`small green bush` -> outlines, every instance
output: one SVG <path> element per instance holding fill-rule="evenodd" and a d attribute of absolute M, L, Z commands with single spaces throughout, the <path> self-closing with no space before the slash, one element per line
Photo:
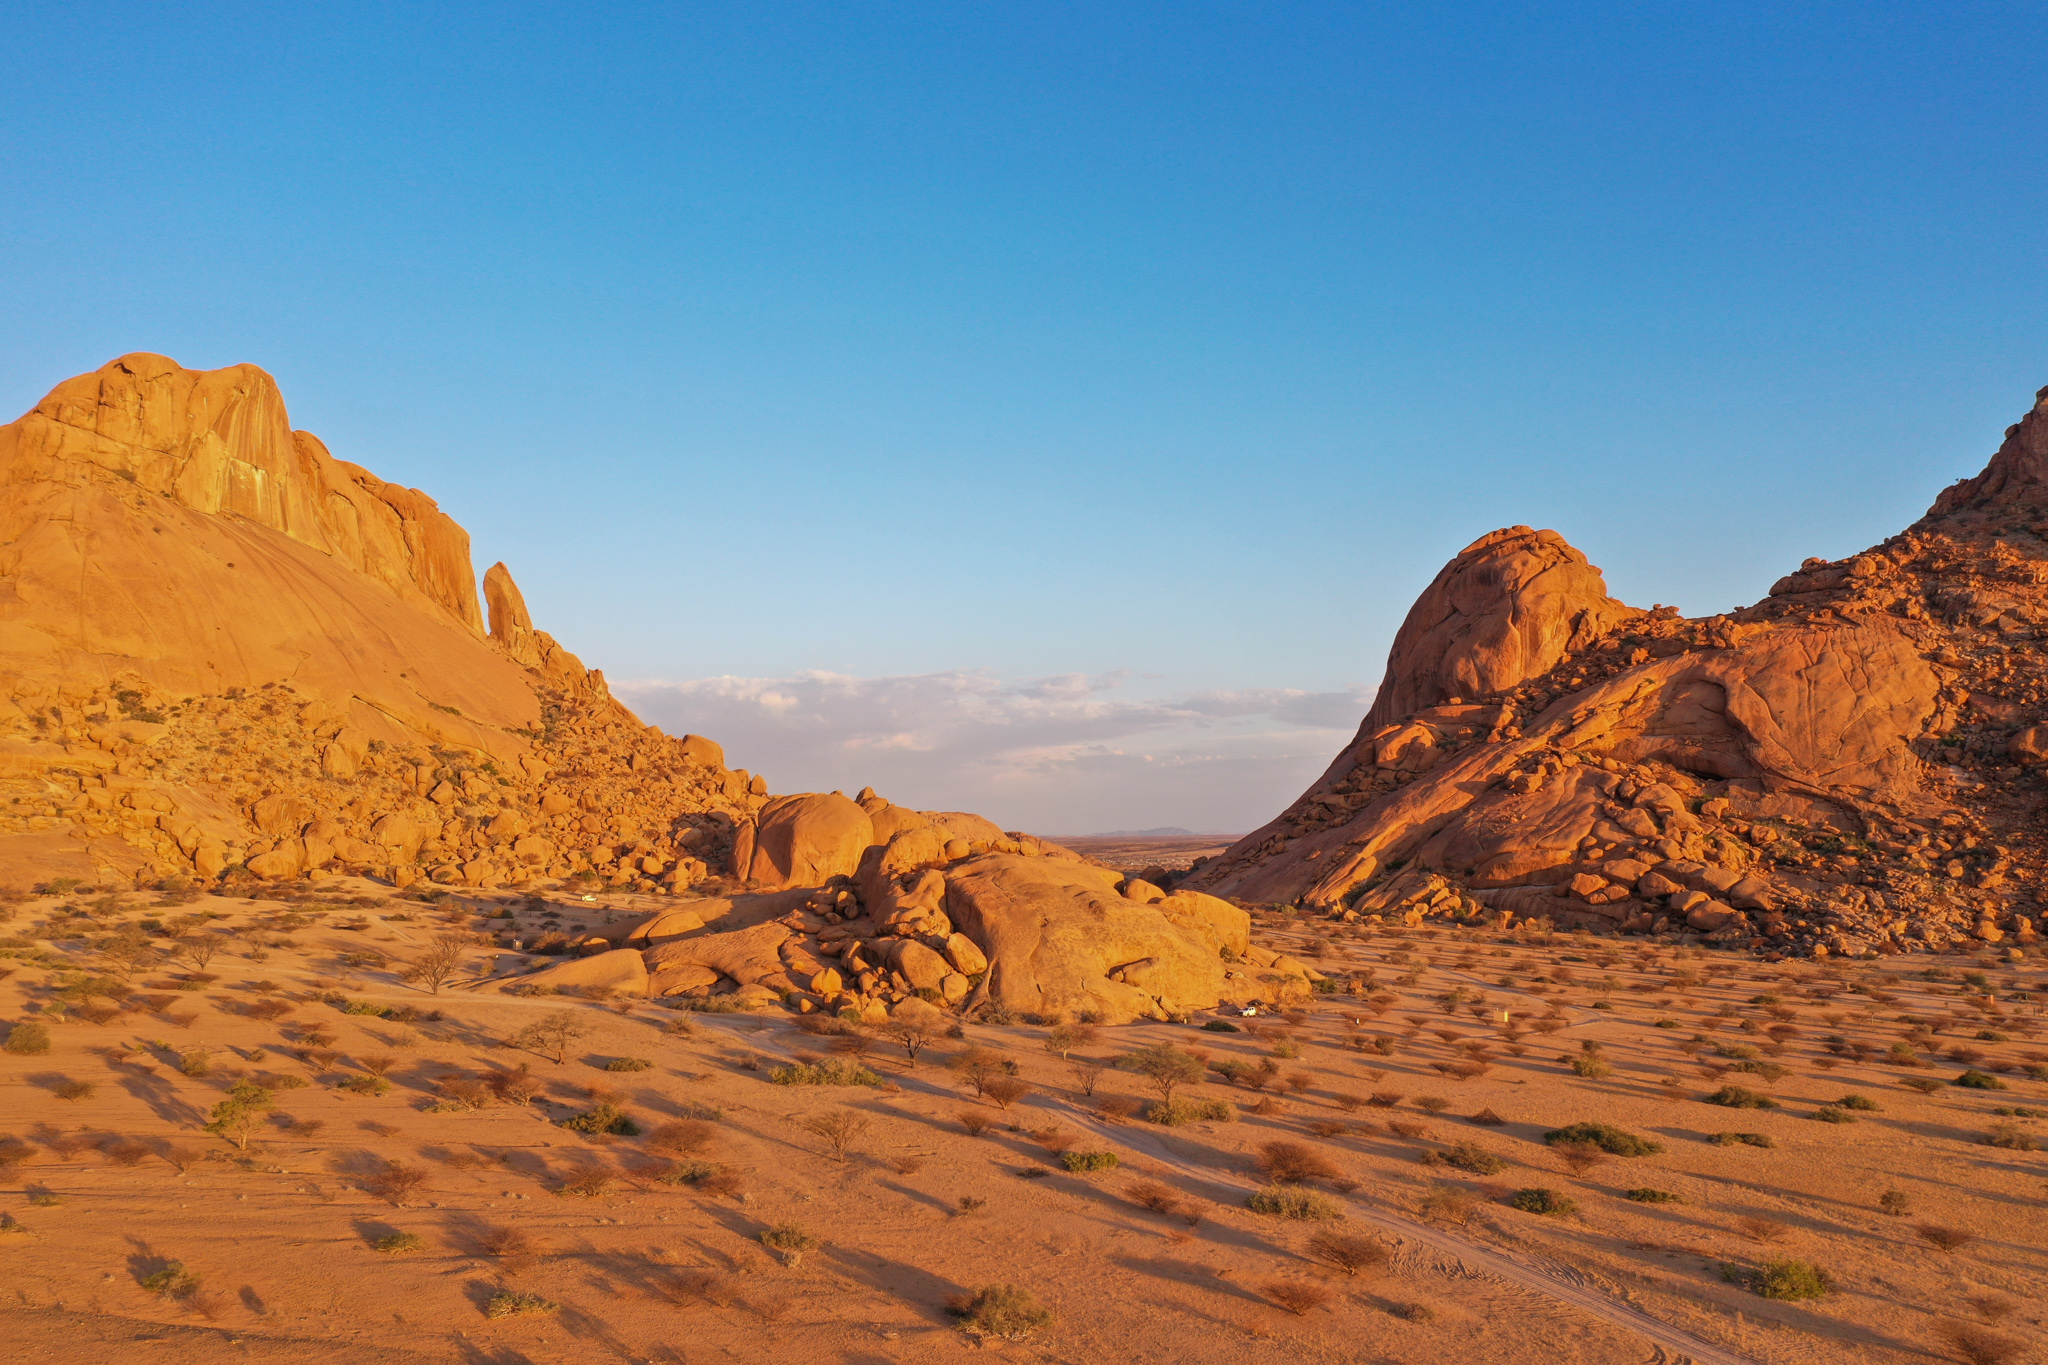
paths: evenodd
<path fill-rule="evenodd" d="M 1724 1107 L 1743 1109 L 1776 1109 L 1780 1107 L 1777 1101 L 1746 1088 L 1738 1086 L 1726 1086 L 1704 1098 L 1704 1102 Z"/>
<path fill-rule="evenodd" d="M 345 1077 L 336 1083 L 336 1091 L 380 1098 L 391 1090 L 391 1083 L 383 1077 L 363 1075 Z"/>
<path fill-rule="evenodd" d="M 1461 1142 L 1433 1155 L 1440 1162 L 1472 1174 L 1487 1175 L 1495 1174 L 1505 1169 L 1507 1163 L 1500 1157 L 1475 1143 Z"/>
<path fill-rule="evenodd" d="M 1624 1198 L 1633 1202 L 1655 1204 L 1684 1202 L 1681 1196 L 1671 1192 L 1648 1187 L 1639 1187 L 1625 1192 Z"/>
<path fill-rule="evenodd" d="M 1833 1105 L 1825 1105 L 1806 1116 L 1811 1120 L 1832 1124 L 1851 1124 L 1858 1121 L 1855 1116 Z"/>
<path fill-rule="evenodd" d="M 598 1104 L 589 1112 L 571 1117 L 563 1122 L 562 1126 L 572 1131 L 590 1134 L 610 1134 L 622 1136 L 635 1136 L 641 1132 L 641 1128 L 616 1105 L 608 1102 Z"/>
<path fill-rule="evenodd" d="M 1612 1155 L 1630 1157 L 1653 1155 L 1663 1151 L 1662 1144 L 1645 1139 L 1609 1124 L 1594 1122 L 1580 1122 L 1545 1134 L 1544 1141 L 1549 1145 L 1578 1143 L 1591 1144 Z"/>
<path fill-rule="evenodd" d="M 1718 1132 L 1706 1139 L 1715 1146 L 1746 1145 L 1761 1148 L 1771 1148 L 1776 1145 L 1768 1135 L 1754 1133 L 1732 1132 Z"/>
<path fill-rule="evenodd" d="M 970 1295 L 954 1296 L 948 1303 L 948 1312 L 962 1320 L 961 1329 L 975 1335 L 1013 1341 L 1022 1340 L 1052 1324 L 1053 1312 L 1039 1304 L 1030 1292 L 1008 1284 L 983 1286 Z"/>
<path fill-rule="evenodd" d="M 1217 1099 L 1193 1099 L 1178 1097 L 1171 1101 L 1154 1102 L 1144 1113 L 1147 1120 L 1165 1126 L 1179 1126 L 1200 1121 L 1232 1122 L 1237 1118 L 1237 1110 L 1228 1101 Z"/>
<path fill-rule="evenodd" d="M 52 1044 L 50 1034 L 46 1025 L 35 1021 L 24 1021 L 14 1024 L 10 1031 L 5 1046 L 7 1053 L 19 1055 L 40 1055 L 50 1051 Z"/>
<path fill-rule="evenodd" d="M 1115 1152 L 1084 1152 L 1070 1151 L 1062 1154 L 1061 1159 L 1067 1171 L 1075 1173 L 1089 1173 L 1114 1169 L 1119 1165 L 1119 1158 Z"/>
<path fill-rule="evenodd" d="M 1240 1027 L 1226 1020 L 1216 1019 L 1205 1023 L 1203 1027 L 1206 1031 L 1222 1033 L 1230 1033 L 1241 1032 Z"/>
<path fill-rule="evenodd" d="M 1522 1211 L 1544 1215 L 1570 1216 L 1579 1210 L 1575 1200 L 1545 1187 L 1532 1187 L 1517 1191 L 1509 1201 L 1512 1207 Z"/>
<path fill-rule="evenodd" d="M 1958 1087 L 1981 1090 L 1994 1090 L 2001 1091 L 2007 1089 L 2005 1083 L 1989 1073 L 1974 1069 L 1968 1069 L 1958 1076 L 1950 1083 Z"/>
<path fill-rule="evenodd" d="M 2041 1145 L 2034 1135 L 2017 1123 L 2010 1122 L 1992 1124 L 1984 1139 L 1985 1144 L 1996 1148 L 2018 1151 L 2038 1151 Z"/>
<path fill-rule="evenodd" d="M 423 1238 L 416 1234 L 408 1232 L 396 1232 L 375 1240 L 372 1244 L 374 1250 L 387 1254 L 402 1254 L 423 1250 L 426 1244 Z"/>
<path fill-rule="evenodd" d="M 140 1278 L 139 1285 L 144 1291 L 163 1298 L 185 1299 L 196 1293 L 202 1282 L 197 1275 L 186 1271 L 181 1262 L 172 1259 L 160 1269 Z"/>
<path fill-rule="evenodd" d="M 487 1301 L 484 1307 L 485 1316 L 495 1319 L 516 1316 L 548 1314 L 559 1310 L 560 1305 L 533 1293 L 518 1291 L 501 1290 Z"/>
<path fill-rule="evenodd" d="M 610 1060 L 603 1067 L 604 1071 L 617 1073 L 628 1072 L 636 1072 L 651 1069 L 653 1062 L 644 1059 L 631 1057 L 623 1057 Z"/>
<path fill-rule="evenodd" d="M 1246 1201 L 1246 1207 L 1254 1212 L 1299 1220 L 1319 1221 L 1339 1219 L 1345 1216 L 1337 1202 L 1315 1191 L 1298 1186 L 1281 1184 L 1265 1187 L 1253 1193 Z"/>
<path fill-rule="evenodd" d="M 882 1084 L 882 1078 L 872 1070 L 856 1062 L 838 1058 L 827 1058 L 811 1063 L 795 1063 L 771 1069 L 768 1079 L 774 1084 L 791 1086 L 808 1085 L 845 1085 L 878 1086 Z"/>
<path fill-rule="evenodd" d="M 1867 1096 L 1851 1093 L 1834 1102 L 1839 1108 L 1864 1112 L 1882 1112 L 1881 1106 Z"/>
<path fill-rule="evenodd" d="M 1574 1073 L 1580 1077 L 1592 1079 L 1602 1079 L 1613 1075 L 1613 1067 L 1597 1055 L 1586 1054 L 1571 1058 L 1570 1066 Z"/>
<path fill-rule="evenodd" d="M 778 1253 L 787 1266 L 796 1267 L 805 1255 L 820 1245 L 818 1239 L 811 1235 L 797 1222 L 783 1222 L 759 1233 L 759 1241 L 765 1246 Z"/>
<path fill-rule="evenodd" d="M 347 1015 L 383 1018 L 391 1013 L 391 1007 L 367 1001 L 351 1001 L 345 1002 L 340 1011 Z"/>
<path fill-rule="evenodd" d="M 1814 1263 L 1789 1258 L 1769 1261 L 1752 1269 L 1729 1264 L 1723 1266 L 1723 1279 L 1741 1284 L 1760 1296 L 1773 1299 L 1797 1301 L 1822 1298 L 1832 1291 L 1833 1286 L 1826 1272 Z"/>

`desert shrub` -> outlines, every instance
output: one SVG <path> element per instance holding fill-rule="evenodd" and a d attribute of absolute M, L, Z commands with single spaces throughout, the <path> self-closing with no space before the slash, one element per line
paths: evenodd
<path fill-rule="evenodd" d="M 761 1232 L 758 1237 L 762 1245 L 777 1253 L 785 1265 L 793 1268 L 799 1264 L 805 1255 L 820 1245 L 818 1239 L 808 1233 L 799 1223 L 783 1222 Z"/>
<path fill-rule="evenodd" d="M 1512 1207 L 1527 1212 L 1544 1215 L 1568 1216 L 1577 1213 L 1578 1206 L 1575 1200 L 1546 1187 L 1532 1187 L 1516 1191 L 1509 1201 Z"/>
<path fill-rule="evenodd" d="M 1843 1109 L 1864 1112 L 1882 1112 L 1881 1107 L 1875 1101 L 1864 1095 L 1851 1093 L 1834 1102 L 1836 1106 Z"/>
<path fill-rule="evenodd" d="M 133 1139 L 111 1138 L 101 1145 L 101 1154 L 112 1164 L 122 1167 L 133 1167 L 138 1165 L 151 1154 L 152 1149 L 145 1143 Z"/>
<path fill-rule="evenodd" d="M 2007 1089 L 2005 1083 L 1989 1073 L 1974 1069 L 1964 1071 L 1950 1083 L 1958 1087 L 1981 1090 L 1996 1090 L 2001 1091 Z"/>
<path fill-rule="evenodd" d="M 1983 1140 L 1985 1144 L 1997 1148 L 2019 1151 L 2039 1151 L 2040 1144 L 2036 1137 L 2019 1124 L 2012 1122 L 2000 1122 L 1990 1126 Z"/>
<path fill-rule="evenodd" d="M 1639 1187 L 1625 1192 L 1623 1197 L 1633 1202 L 1644 1203 L 1674 1203 L 1683 1202 L 1681 1196 L 1671 1192 L 1649 1187 Z"/>
<path fill-rule="evenodd" d="M 1544 1140 L 1549 1145 L 1576 1143 L 1590 1144 L 1612 1155 L 1626 1157 L 1637 1157 L 1657 1154 L 1663 1150 L 1662 1144 L 1645 1139 L 1609 1124 L 1594 1122 L 1582 1122 L 1545 1133 Z"/>
<path fill-rule="evenodd" d="M 1734 1132 L 1720 1132 L 1708 1136 L 1707 1141 L 1715 1146 L 1745 1145 L 1761 1148 L 1771 1148 L 1776 1145 L 1768 1135 L 1754 1133 Z"/>
<path fill-rule="evenodd" d="M 2025 1341 L 1972 1324 L 1952 1322 L 1943 1325 L 1942 1335 L 1951 1352 L 1967 1365 L 2007 1365 L 2020 1359 L 2028 1346 Z"/>
<path fill-rule="evenodd" d="M 613 1058 L 605 1064 L 603 1069 L 608 1072 L 615 1072 L 619 1073 L 644 1071 L 652 1068 L 653 1063 L 645 1059 L 633 1057 Z"/>
<path fill-rule="evenodd" d="M 568 1177 L 555 1193 L 566 1196 L 590 1198 L 600 1198 L 610 1193 L 617 1185 L 618 1177 L 615 1172 L 600 1166 L 591 1166 Z"/>
<path fill-rule="evenodd" d="M 308 1087 L 309 1083 L 305 1078 L 291 1073 L 262 1074 L 255 1082 L 271 1092 Z"/>
<path fill-rule="evenodd" d="M 67 1079 L 52 1086 L 51 1093 L 58 1098 L 73 1102 L 90 1097 L 96 1091 L 96 1086 L 89 1082 Z"/>
<path fill-rule="evenodd" d="M 1342 1136 L 1350 1130 L 1350 1124 L 1340 1120 L 1330 1119 L 1319 1119 L 1311 1121 L 1304 1126 L 1314 1136 L 1327 1139 Z"/>
<path fill-rule="evenodd" d="M 1613 1073 L 1612 1066 L 1596 1054 L 1585 1054 L 1572 1057 L 1569 1064 L 1573 1072 L 1582 1078 L 1599 1079 L 1610 1077 Z"/>
<path fill-rule="evenodd" d="M 1090 1173 L 1114 1169 L 1119 1165 L 1119 1157 L 1113 1152 L 1084 1152 L 1068 1151 L 1061 1154 L 1062 1163 L 1070 1173 Z"/>
<path fill-rule="evenodd" d="M 606 1134 L 622 1136 L 636 1136 L 642 1129 L 615 1103 L 607 1101 L 594 1105 L 592 1109 L 563 1121 L 563 1127 L 573 1131 L 589 1134 Z"/>
<path fill-rule="evenodd" d="M 982 1083 L 981 1094 L 1006 1110 L 1032 1090 L 1032 1085 L 1014 1076 L 995 1076 Z"/>
<path fill-rule="evenodd" d="M 137 1282 L 144 1291 L 161 1298 L 187 1299 L 199 1291 L 201 1284 L 200 1277 L 186 1270 L 181 1262 L 172 1259 L 158 1269 L 140 1278 Z"/>
<path fill-rule="evenodd" d="M 500 1290 L 485 1303 L 484 1310 L 486 1316 L 495 1319 L 517 1316 L 550 1314 L 559 1310 L 560 1305 L 533 1293 L 521 1291 Z"/>
<path fill-rule="evenodd" d="M 34 1149 L 30 1144 L 17 1138 L 9 1137 L 0 1140 L 0 1171 L 8 1171 L 33 1159 Z"/>
<path fill-rule="evenodd" d="M 376 1076 L 386 1076 L 399 1059 L 390 1055 L 375 1055 L 358 1058 L 358 1064 L 366 1073 Z"/>
<path fill-rule="evenodd" d="M 1426 1164 L 1444 1164 L 1473 1174 L 1488 1175 L 1495 1174 L 1505 1169 L 1507 1164 L 1502 1158 L 1475 1143 L 1461 1142 L 1439 1152 L 1426 1154 L 1423 1159 Z"/>
<path fill-rule="evenodd" d="M 716 1163 L 700 1160 L 678 1161 L 668 1170 L 657 1177 L 662 1183 L 699 1187 L 721 1174 L 724 1168 Z"/>
<path fill-rule="evenodd" d="M 1308 1254 L 1349 1276 L 1379 1272 L 1391 1262 L 1391 1252 L 1375 1238 L 1329 1230 L 1313 1234 L 1307 1245 Z"/>
<path fill-rule="evenodd" d="M 880 1086 L 883 1079 L 872 1070 L 854 1061 L 831 1057 L 808 1063 L 801 1062 L 772 1068 L 768 1077 L 771 1083 L 781 1085 L 845 1085 Z"/>
<path fill-rule="evenodd" d="M 971 1294 L 951 1296 L 947 1305 L 949 1313 L 961 1319 L 961 1329 L 977 1336 L 1008 1340 L 1022 1340 L 1051 1325 L 1054 1318 L 1052 1311 L 1040 1305 L 1029 1291 L 1008 1284 L 984 1286 Z"/>
<path fill-rule="evenodd" d="M 1281 1184 L 1298 1184 L 1309 1180 L 1336 1178 L 1340 1173 L 1338 1168 L 1321 1153 L 1308 1145 L 1286 1141 L 1271 1141 L 1262 1145 L 1256 1160 L 1257 1169 L 1271 1182 Z"/>
<path fill-rule="evenodd" d="M 1926 1243 L 1940 1251 L 1953 1253 L 1979 1240 L 1977 1234 L 1967 1230 L 1939 1224 L 1924 1223 L 1915 1225 L 1914 1232 Z"/>
<path fill-rule="evenodd" d="M 1489 1107 L 1482 1110 L 1468 1117 L 1467 1121 L 1472 1124 L 1484 1126 L 1502 1126 L 1507 1121 Z"/>
<path fill-rule="evenodd" d="M 1416 1108 L 1432 1115 L 1440 1115 L 1451 1107 L 1449 1100 L 1439 1096 L 1422 1096 L 1416 1098 L 1413 1102 Z"/>
<path fill-rule="evenodd" d="M 1724 1107 L 1746 1109 L 1775 1109 L 1780 1107 L 1777 1101 L 1746 1088 L 1738 1086 L 1725 1086 L 1710 1095 L 1703 1097 L 1703 1102 Z"/>
<path fill-rule="evenodd" d="M 1315 1191 L 1295 1185 L 1275 1184 L 1256 1191 L 1246 1200 L 1246 1207 L 1254 1212 L 1293 1219 L 1321 1221 L 1344 1218 L 1342 1208 L 1332 1199 Z"/>
<path fill-rule="evenodd" d="M 380 1253 L 391 1254 L 401 1254 L 415 1252 L 425 1249 L 426 1244 L 424 1239 L 415 1233 L 405 1232 L 397 1232 L 379 1238 L 372 1242 L 372 1248 Z"/>
<path fill-rule="evenodd" d="M 1878 1202 L 1880 1210 L 1889 1216 L 1903 1216 L 1910 1212 L 1911 1207 L 1910 1198 L 1901 1190 L 1887 1190 L 1880 1197 Z"/>
<path fill-rule="evenodd" d="M 1222 1033 L 1233 1033 L 1242 1031 L 1239 1026 L 1226 1020 L 1217 1019 L 1206 1022 L 1202 1027 L 1207 1031 Z"/>
<path fill-rule="evenodd" d="M 970 1137 L 979 1137 L 992 1125 L 992 1121 L 986 1113 L 974 1110 L 960 1112 L 956 1117 Z"/>
<path fill-rule="evenodd" d="M 807 1131 L 825 1141 L 836 1159 L 843 1161 L 855 1142 L 866 1132 L 870 1124 L 870 1116 L 858 1110 L 844 1108 L 811 1116 L 800 1125 Z"/>
<path fill-rule="evenodd" d="M 1237 1111 L 1228 1101 L 1217 1099 L 1196 1099 L 1176 1098 L 1175 1100 L 1156 1102 L 1145 1111 L 1145 1116 L 1149 1121 L 1165 1126 L 1179 1126 L 1198 1121 L 1232 1122 L 1236 1119 Z"/>
<path fill-rule="evenodd" d="M 1855 1116 L 1833 1105 L 1825 1105 L 1806 1116 L 1809 1120 L 1832 1124 L 1851 1124 L 1857 1122 Z"/>
<path fill-rule="evenodd" d="M 396 1205 L 401 1205 L 425 1184 L 427 1177 L 426 1169 L 388 1160 L 362 1182 L 364 1188 Z"/>
<path fill-rule="evenodd" d="M 336 1082 L 335 1089 L 339 1092 L 380 1098 L 391 1090 L 391 1082 L 380 1076 L 360 1075 L 345 1077 Z"/>
<path fill-rule="evenodd" d="M 179 1071 L 189 1077 L 204 1077 L 211 1073 L 211 1053 L 209 1049 L 202 1047 L 187 1050 L 180 1056 Z"/>
<path fill-rule="evenodd" d="M 712 1123 L 696 1119 L 685 1119 L 661 1124 L 649 1131 L 644 1144 L 647 1150 L 656 1154 L 673 1157 L 687 1156 L 703 1149 L 715 1139 L 716 1131 Z"/>
<path fill-rule="evenodd" d="M 1794 1301 L 1824 1298 L 1834 1288 L 1826 1272 L 1813 1262 L 1787 1258 L 1767 1261 L 1753 1269 L 1724 1264 L 1723 1277 L 1731 1282 L 1740 1283 L 1760 1296 L 1773 1299 Z"/>
<path fill-rule="evenodd" d="M 19 1055 L 39 1055 L 49 1052 L 52 1045 L 49 1031 L 46 1025 L 36 1021 L 23 1021 L 12 1025 L 4 1048 L 9 1053 Z"/>
<path fill-rule="evenodd" d="M 1943 1082 L 1926 1078 L 1904 1078 L 1898 1084 L 1924 1095 L 1930 1095 L 1944 1088 Z"/>
<path fill-rule="evenodd" d="M 1479 1204 L 1479 1197 L 1474 1191 L 1455 1185 L 1439 1184 L 1431 1188 L 1418 1203 L 1418 1210 L 1424 1217 L 1459 1224 L 1465 1223 Z"/>
<path fill-rule="evenodd" d="M 1261 1284 L 1261 1291 L 1276 1305 L 1297 1316 L 1304 1316 L 1329 1302 L 1335 1293 L 1327 1287 L 1310 1280 L 1288 1279 L 1275 1279 Z"/>

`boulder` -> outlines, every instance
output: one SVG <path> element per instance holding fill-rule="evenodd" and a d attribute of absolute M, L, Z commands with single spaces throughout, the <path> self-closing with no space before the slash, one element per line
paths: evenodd
<path fill-rule="evenodd" d="M 1010 1010 L 1048 1016 L 1091 1011 L 1112 1023 L 1212 1007 L 1222 998 L 1226 966 L 1211 946 L 1154 906 L 1138 904 L 1117 893 L 1123 877 L 1112 870 L 1018 854 L 994 853 L 974 856 L 947 872 L 946 911 L 959 930 L 981 948 L 989 961 L 988 998 Z"/>
<path fill-rule="evenodd" d="M 873 828 L 866 812 L 843 795 L 810 793 L 780 797 L 767 802 L 754 822 L 742 827 L 735 839 L 733 859 L 736 876 L 763 887 L 818 886 L 836 876 L 851 876 L 858 870 L 863 852 L 873 843 Z"/>
<path fill-rule="evenodd" d="M 672 975 L 686 968 L 700 969 L 690 975 L 691 984 L 701 984 L 701 970 L 708 970 L 746 986 L 783 973 L 780 947 L 792 937 L 790 929 L 782 924 L 771 922 L 728 932 L 705 931 L 659 943 L 644 950 L 654 994 L 665 995 L 687 987 L 673 984 L 683 977 Z"/>

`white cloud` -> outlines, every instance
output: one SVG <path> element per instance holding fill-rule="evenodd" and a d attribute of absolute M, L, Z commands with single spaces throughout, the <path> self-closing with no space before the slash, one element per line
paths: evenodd
<path fill-rule="evenodd" d="M 819 670 L 773 679 L 721 677 L 685 681 L 639 680 L 612 683 L 614 691 L 647 721 L 674 733 L 700 733 L 721 742 L 732 765 L 765 773 L 775 791 L 876 789 L 902 805 L 979 811 L 1005 826 L 1055 833 L 1177 825 L 1205 832 L 1243 832 L 1272 817 L 1319 773 L 1354 730 L 1370 699 L 1370 689 L 1331 693 L 1259 689 L 1158 696 L 1126 695 L 1131 673 L 1069 674 L 1009 683 L 981 669 L 867 679 Z"/>

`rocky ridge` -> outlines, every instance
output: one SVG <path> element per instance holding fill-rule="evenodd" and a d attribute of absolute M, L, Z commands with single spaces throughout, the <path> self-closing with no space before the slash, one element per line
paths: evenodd
<path fill-rule="evenodd" d="M 622 939 L 558 944 L 514 987 L 733 997 L 883 1017 L 906 1002 L 1119 1021 L 1309 991 L 1317 975 L 1249 945 L 1246 913 L 1208 895 L 1164 893 L 1049 843 L 961 812 L 908 811 L 869 792 L 770 796 L 764 778 L 728 768 L 716 742 L 645 726 L 610 695 L 604 679 L 536 627 L 506 564 L 484 574 L 481 610 L 465 533 L 423 493 L 389 484 L 290 426 L 274 380 L 253 365 L 201 372 L 140 352 L 67 382 L 0 434 L 0 888 L 48 882 L 248 887 L 348 872 L 394 884 L 664 894 L 678 900 Z"/>
<path fill-rule="evenodd" d="M 1524 918 L 1607 931 L 1691 934 L 1768 953 L 1867 955 L 2039 938 L 2048 861 L 2039 823 L 2048 793 L 2048 677 L 2040 642 L 2048 621 L 2048 389 L 1979 476 L 1950 488 L 1912 529 L 1839 563 L 1810 559 L 1751 608 L 1699 619 L 1616 604 L 1596 571 L 1552 533 L 1513 527 L 1481 539 L 1450 564 L 1401 628 L 1374 711 L 1327 772 L 1279 817 L 1192 873 L 1182 884 L 1243 900 L 1302 904 L 1339 917 L 1445 918 L 1505 925 Z"/>

